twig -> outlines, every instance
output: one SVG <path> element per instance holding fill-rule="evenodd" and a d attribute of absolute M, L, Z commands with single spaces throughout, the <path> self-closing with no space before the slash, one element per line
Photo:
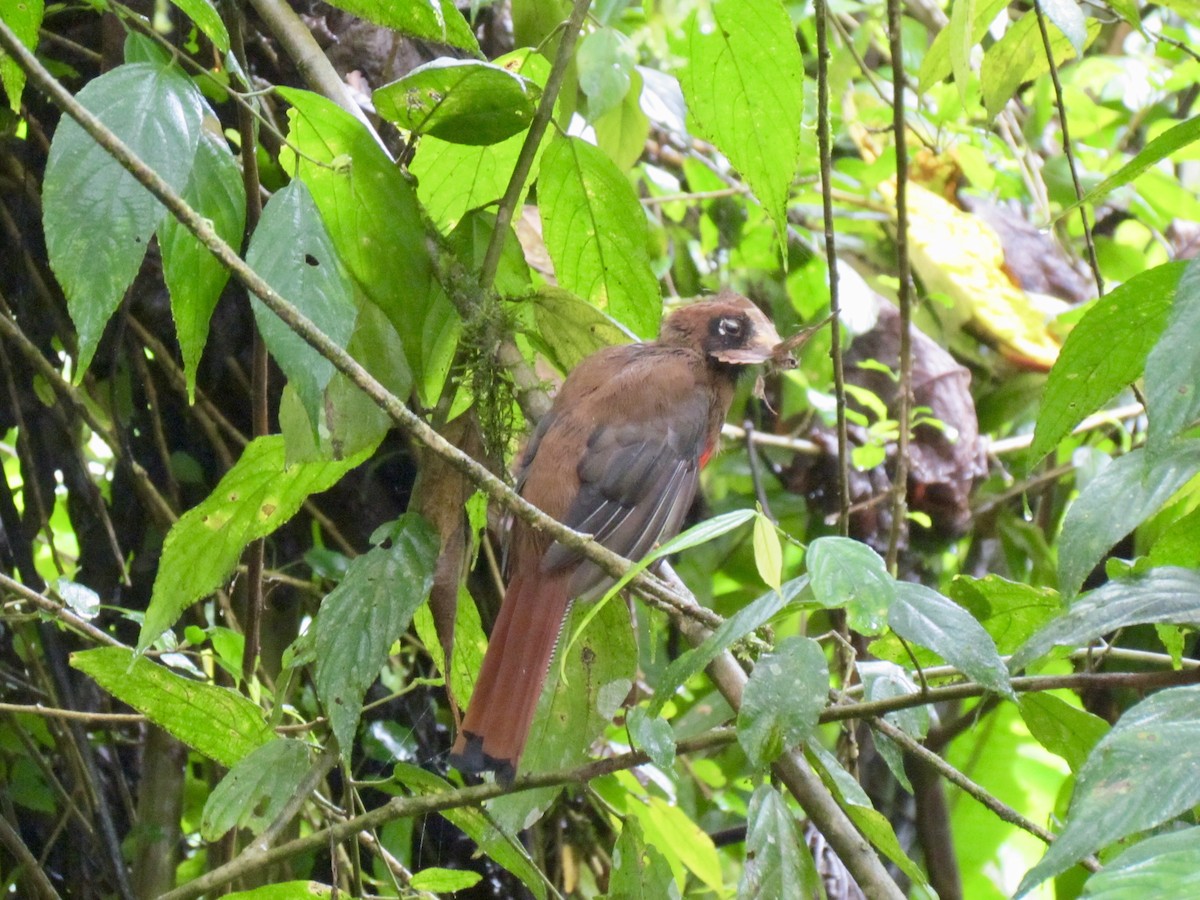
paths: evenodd
<path fill-rule="evenodd" d="M 97 642 L 108 646 L 125 647 L 122 643 L 85 620 L 61 604 L 29 588 L 3 573 L 0 573 L 0 587 L 12 592 L 41 609 L 51 614 L 70 627 Z"/>
<path fill-rule="evenodd" d="M 1142 404 L 1135 402 L 1109 410 L 1100 411 L 1085 418 L 1071 431 L 1072 435 L 1081 434 L 1130 419 L 1135 419 L 1143 415 L 1145 411 Z M 1028 449 L 1032 445 L 1033 433 L 991 441 L 987 446 L 988 452 L 997 456 Z"/>
<path fill-rule="evenodd" d="M 38 861 L 22 840 L 19 834 L 4 816 L 0 814 L 0 843 L 8 849 L 24 874 L 23 882 L 32 888 L 39 900 L 59 900 L 59 895 L 55 890 Z"/>
<path fill-rule="evenodd" d="M 0 702 L 0 711 L 35 715 L 48 718 L 66 719 L 107 724 L 130 724 L 143 723 L 147 721 L 146 716 L 139 714 L 105 713 L 87 712 L 38 705 L 18 704 Z"/>
<path fill-rule="evenodd" d="M 1054 89 L 1061 133 L 1063 150 L 1066 157 L 1077 201 L 1079 201 L 1079 213 L 1090 265 L 1095 279 L 1098 295 L 1103 296 L 1105 292 L 1103 279 L 1099 265 L 1091 227 L 1087 216 L 1086 207 L 1082 202 L 1084 193 L 1079 177 L 1071 141 L 1062 87 L 1042 6 L 1041 0 L 1034 0 L 1034 9 Z"/>
<path fill-rule="evenodd" d="M 896 211 L 897 219 L 896 254 L 900 319 L 899 368 L 897 419 L 899 426 L 893 482 L 892 519 L 886 557 L 888 570 L 895 575 L 901 536 L 906 525 L 907 503 L 908 451 L 910 439 L 912 395 L 912 341 L 911 334 L 913 290 L 908 241 L 908 212 L 907 203 L 908 159 L 906 113 L 904 99 L 905 77 L 902 40 L 902 5 L 900 0 L 887 0 L 888 32 L 893 81 L 893 131 L 896 161 Z"/>

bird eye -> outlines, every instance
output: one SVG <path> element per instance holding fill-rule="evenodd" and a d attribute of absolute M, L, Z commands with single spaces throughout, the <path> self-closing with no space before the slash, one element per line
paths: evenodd
<path fill-rule="evenodd" d="M 742 331 L 742 324 L 740 320 L 736 318 L 723 318 L 719 321 L 718 328 L 719 334 L 727 337 L 731 336 L 735 337 L 740 335 Z"/>

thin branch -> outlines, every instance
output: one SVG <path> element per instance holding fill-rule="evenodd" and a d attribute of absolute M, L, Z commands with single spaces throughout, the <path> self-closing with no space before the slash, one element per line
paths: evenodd
<path fill-rule="evenodd" d="M 71 628 L 99 643 L 110 646 L 125 647 L 122 643 L 82 618 L 66 607 L 50 598 L 29 588 L 3 573 L 0 573 L 0 588 L 8 590 L 55 617 Z"/>
<path fill-rule="evenodd" d="M 1041 0 L 1034 0 L 1034 11 L 1036 16 L 1056 98 L 1056 105 L 1062 138 L 1063 151 L 1066 157 L 1074 188 L 1076 199 L 1079 203 L 1079 213 L 1089 260 L 1099 295 L 1103 296 L 1105 292 L 1103 279 L 1099 265 L 1091 226 L 1087 216 L 1086 205 L 1082 202 L 1084 193 L 1079 177 L 1071 141 L 1062 87 L 1042 6 Z"/>
<path fill-rule="evenodd" d="M 4 816 L 0 814 L 0 843 L 7 848 L 22 871 L 23 878 L 17 879 L 33 889 L 33 893 L 41 900 L 59 900 L 59 895 L 55 890 L 36 858 L 24 843 L 19 834 Z M 11 878 L 14 872 L 6 876 Z"/>
<path fill-rule="evenodd" d="M 1070 432 L 1073 436 L 1141 417 L 1146 411 L 1141 403 L 1135 402 L 1108 410 L 1103 410 L 1086 417 Z M 991 441 L 987 446 L 988 452 L 997 456 L 1027 450 L 1033 443 L 1033 433 Z"/>
<path fill-rule="evenodd" d="M 144 723 L 148 720 L 144 715 L 138 714 L 84 712 L 68 709 L 49 707 L 39 705 L 19 704 L 0 702 L 0 711 L 27 714 L 56 719 L 68 719 L 101 724 L 135 724 Z"/>
<path fill-rule="evenodd" d="M 908 242 L 909 221 L 907 204 L 908 160 L 906 112 L 904 99 L 905 77 L 902 41 L 902 5 L 900 0 L 888 0 L 887 7 L 889 45 L 891 58 L 893 89 L 892 102 L 896 176 L 896 212 L 897 218 L 896 255 L 900 322 L 898 404 L 896 416 L 899 426 L 893 481 L 892 519 L 886 558 L 889 571 L 895 575 L 900 542 L 907 516 L 908 451 L 910 438 L 912 395 L 912 339 L 911 335 L 913 288 Z"/>

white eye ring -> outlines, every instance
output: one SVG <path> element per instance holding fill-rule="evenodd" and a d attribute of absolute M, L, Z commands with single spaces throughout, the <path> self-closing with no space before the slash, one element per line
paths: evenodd
<path fill-rule="evenodd" d="M 722 318 L 718 324 L 718 331 L 723 336 L 735 336 L 741 333 L 742 326 L 740 321 L 735 318 Z"/>

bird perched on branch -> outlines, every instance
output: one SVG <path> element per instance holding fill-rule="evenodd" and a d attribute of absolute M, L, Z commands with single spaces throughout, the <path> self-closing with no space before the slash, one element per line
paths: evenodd
<path fill-rule="evenodd" d="M 699 472 L 714 453 L 739 374 L 753 363 L 795 364 L 772 324 L 747 298 L 728 293 L 674 310 L 664 321 L 657 341 L 605 348 L 582 360 L 567 378 L 524 452 L 516 486 L 523 497 L 546 513 L 624 557 L 635 561 L 678 532 L 696 493 Z M 597 598 L 613 581 L 593 563 L 519 519 L 513 525 L 508 548 L 508 586 L 469 706 L 450 758 L 462 772 L 494 771 L 501 781 L 513 780 L 539 697 L 572 601 Z"/>

